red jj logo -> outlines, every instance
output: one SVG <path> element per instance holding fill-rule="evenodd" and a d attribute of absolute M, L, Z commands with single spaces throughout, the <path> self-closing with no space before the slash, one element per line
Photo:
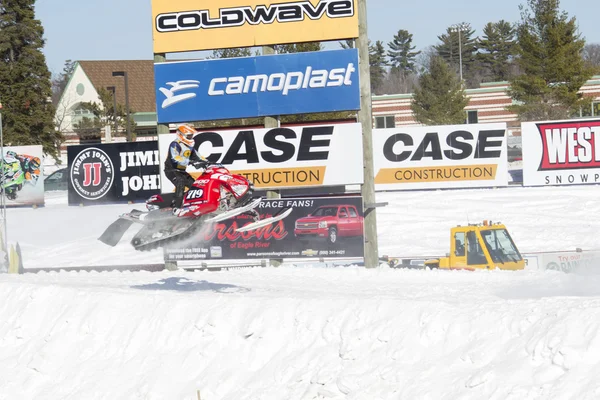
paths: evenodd
<path fill-rule="evenodd" d="M 83 187 L 89 187 L 90 185 L 97 186 L 100 184 L 102 175 L 101 173 L 102 163 L 96 162 L 98 163 L 87 163 L 83 165 L 84 170 L 84 174 Z"/>
<path fill-rule="evenodd" d="M 104 151 L 97 148 L 87 148 L 79 153 L 74 159 L 70 168 L 70 176 L 73 189 L 82 198 L 88 200 L 97 200 L 105 196 L 112 188 L 114 180 L 114 170 L 112 160 Z"/>

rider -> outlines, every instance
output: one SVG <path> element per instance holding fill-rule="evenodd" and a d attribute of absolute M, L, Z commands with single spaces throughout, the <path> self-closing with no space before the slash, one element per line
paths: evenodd
<path fill-rule="evenodd" d="M 39 157 L 22 154 L 18 154 L 13 151 L 8 151 L 6 156 L 12 157 L 19 160 L 22 170 L 25 173 L 25 181 L 35 186 L 40 176 L 41 172 L 40 170 L 41 166 L 41 162 Z"/>
<path fill-rule="evenodd" d="M 191 125 L 180 125 L 177 130 L 177 138 L 170 144 L 167 159 L 165 160 L 164 169 L 165 176 L 175 185 L 175 198 L 173 199 L 172 206 L 179 209 L 182 206 L 184 193 L 186 187 L 190 188 L 194 181 L 194 178 L 186 172 L 186 167 L 191 163 L 198 163 L 201 169 L 206 167 L 206 159 L 198 154 L 193 146 L 194 142 L 193 137 L 197 132 Z"/>

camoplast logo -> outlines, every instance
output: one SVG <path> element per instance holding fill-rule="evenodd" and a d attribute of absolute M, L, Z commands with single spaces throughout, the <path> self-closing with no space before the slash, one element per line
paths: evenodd
<path fill-rule="evenodd" d="M 268 74 L 260 74 L 243 76 L 223 77 L 218 77 L 211 80 L 208 89 L 208 96 L 220 96 L 241 95 L 252 93 L 280 92 L 285 97 L 293 91 L 332 87 L 353 86 L 354 75 L 357 71 L 354 63 L 348 63 L 346 67 L 340 68 L 314 70 L 309 66 L 303 71 L 296 71 Z M 175 82 L 168 82 L 166 85 L 172 88 L 159 87 L 159 91 L 165 95 L 161 108 L 165 109 L 173 105 L 196 97 L 196 93 L 186 93 L 174 94 L 179 91 L 195 89 L 199 87 L 199 81 L 186 80 Z"/>
<path fill-rule="evenodd" d="M 325 15 L 329 18 L 345 18 L 354 16 L 354 0 L 321 0 L 316 6 L 305 0 L 266 5 L 258 5 L 254 9 L 250 6 L 223 8 L 219 9 L 219 16 L 211 19 L 209 10 L 199 10 L 165 13 L 156 16 L 156 31 L 161 32 L 172 32 L 205 29 L 210 29 L 264 24 L 295 22 L 303 21 L 306 17 L 311 20 L 319 20 Z"/>
<path fill-rule="evenodd" d="M 542 158 L 538 170 L 559 170 L 589 168 L 595 168 L 600 167 L 600 120 L 593 121 L 581 121 L 573 122 L 537 124 L 537 127 L 541 136 L 542 146 Z"/>
<path fill-rule="evenodd" d="M 112 187 L 114 180 L 114 171 L 113 164 L 109 156 L 103 151 L 97 148 L 87 148 L 79 153 L 72 162 L 70 174 L 73 187 L 76 192 L 83 198 L 89 200 L 98 200 L 107 194 Z"/>

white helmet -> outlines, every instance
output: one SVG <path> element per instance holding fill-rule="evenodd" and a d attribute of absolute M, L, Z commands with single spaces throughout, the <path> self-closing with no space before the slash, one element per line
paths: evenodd
<path fill-rule="evenodd" d="M 193 138 L 194 136 L 197 132 L 192 126 L 188 125 L 180 125 L 177 130 L 177 136 L 178 140 L 190 147 L 193 146 L 194 142 Z"/>

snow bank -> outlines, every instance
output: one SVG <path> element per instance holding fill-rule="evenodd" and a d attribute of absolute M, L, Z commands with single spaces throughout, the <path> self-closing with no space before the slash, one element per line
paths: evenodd
<path fill-rule="evenodd" d="M 507 272 L 419 271 L 354 268 L 300 268 L 287 267 L 216 272 L 172 273 L 53 273 L 0 278 L 0 359 L 0 399 L 195 399 L 199 389 L 204 400 L 297 399 L 592 399 L 600 397 L 600 284 L 600 277 L 533 271 Z"/>

